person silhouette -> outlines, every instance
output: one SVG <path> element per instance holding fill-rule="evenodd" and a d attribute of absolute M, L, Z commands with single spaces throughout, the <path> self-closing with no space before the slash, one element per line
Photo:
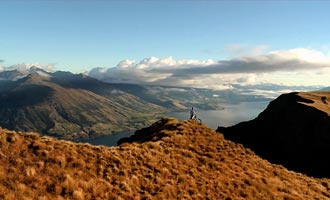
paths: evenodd
<path fill-rule="evenodd" d="M 195 113 L 193 106 L 190 112 L 190 119 L 191 119 L 195 120 L 196 118 L 196 111 Z"/>

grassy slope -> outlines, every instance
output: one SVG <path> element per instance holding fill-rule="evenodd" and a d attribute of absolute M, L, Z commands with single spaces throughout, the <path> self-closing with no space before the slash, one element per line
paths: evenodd
<path fill-rule="evenodd" d="M 165 118 L 158 122 L 148 129 L 149 133 L 139 133 L 149 135 L 139 142 L 129 143 L 124 143 L 118 147 L 93 146 L 86 144 L 77 144 L 70 142 L 57 140 L 47 137 L 40 137 L 34 133 L 26 134 L 12 132 L 4 129 L 0 130 L 0 199 L 209 199 L 323 199 L 330 199 L 330 179 L 314 179 L 298 173 L 292 172 L 278 165 L 273 165 L 257 156 L 252 151 L 232 142 L 225 140 L 223 136 L 204 126 L 193 122 L 179 122 L 174 119 Z M 144 141 L 147 137 L 149 141 Z"/>
<path fill-rule="evenodd" d="M 296 94 L 305 99 L 308 99 L 313 101 L 313 103 L 303 103 L 302 101 L 302 104 L 313 107 L 328 114 L 330 113 L 330 107 L 329 103 L 330 99 L 330 92 L 327 92 L 321 91 L 319 92 L 298 92 L 300 93 Z M 324 98 L 322 101 L 322 97 Z"/>

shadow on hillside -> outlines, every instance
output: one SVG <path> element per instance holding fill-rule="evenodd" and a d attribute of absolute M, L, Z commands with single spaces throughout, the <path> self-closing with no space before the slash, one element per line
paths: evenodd
<path fill-rule="evenodd" d="M 60 71 L 53 73 L 53 77 L 50 78 L 49 82 L 54 83 L 61 86 L 66 88 L 81 89 L 87 90 L 99 94 L 104 94 L 107 90 L 111 90 L 115 89 L 110 84 L 104 83 L 96 79 L 89 77 L 87 77 L 82 74 L 73 74 L 69 72 L 65 72 Z"/>
<path fill-rule="evenodd" d="M 117 142 L 117 146 L 123 143 L 129 143 L 136 142 L 141 143 L 149 141 L 157 141 L 168 135 L 163 131 L 170 130 L 174 130 L 176 129 L 176 125 L 172 123 L 172 121 L 174 122 L 178 122 L 172 118 L 162 118 L 162 119 L 158 121 L 149 127 L 138 130 L 133 135 L 129 137 L 122 138 Z"/>
<path fill-rule="evenodd" d="M 271 102 L 268 106 L 256 119 L 240 123 L 230 127 L 218 127 L 217 132 L 223 133 L 225 138 L 244 145 L 246 147 L 250 148 L 260 156 L 268 160 L 273 163 L 280 164 L 291 170 L 299 172 L 315 177 L 330 177 L 330 162 L 329 158 L 330 146 L 330 118 L 328 114 L 313 107 L 302 104 L 299 102 L 313 103 L 313 100 L 305 99 L 297 95 L 297 93 L 290 93 L 292 94 L 282 95 L 277 99 Z"/>
<path fill-rule="evenodd" d="M 0 108 L 6 108 L 21 107 L 35 105 L 46 100 L 54 93 L 54 90 L 48 86 L 38 85 L 30 84 L 32 85 L 25 85 L 10 91 L 2 93 L 0 96 Z"/>

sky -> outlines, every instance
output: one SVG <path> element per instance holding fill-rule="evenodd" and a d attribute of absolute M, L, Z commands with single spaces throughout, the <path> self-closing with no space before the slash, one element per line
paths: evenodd
<path fill-rule="evenodd" d="M 77 73 L 84 72 L 96 78 L 112 82 L 147 83 L 225 89 L 231 88 L 233 84 L 248 85 L 269 84 L 292 85 L 313 85 L 330 86 L 330 1 L 191 1 L 127 1 L 91 1 L 85 0 L 57 1 L 53 0 L 39 1 L 12 1 L 2 0 L 0 4 L 0 69 L 5 70 L 23 66 L 27 68 L 34 65 L 50 70 L 63 70 Z"/>

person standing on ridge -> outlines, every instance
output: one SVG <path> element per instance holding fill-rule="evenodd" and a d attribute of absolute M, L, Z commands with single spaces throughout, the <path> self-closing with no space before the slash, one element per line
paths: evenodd
<path fill-rule="evenodd" d="M 195 120 L 196 118 L 196 111 L 195 113 L 193 106 L 190 112 L 190 119 L 191 119 Z"/>

